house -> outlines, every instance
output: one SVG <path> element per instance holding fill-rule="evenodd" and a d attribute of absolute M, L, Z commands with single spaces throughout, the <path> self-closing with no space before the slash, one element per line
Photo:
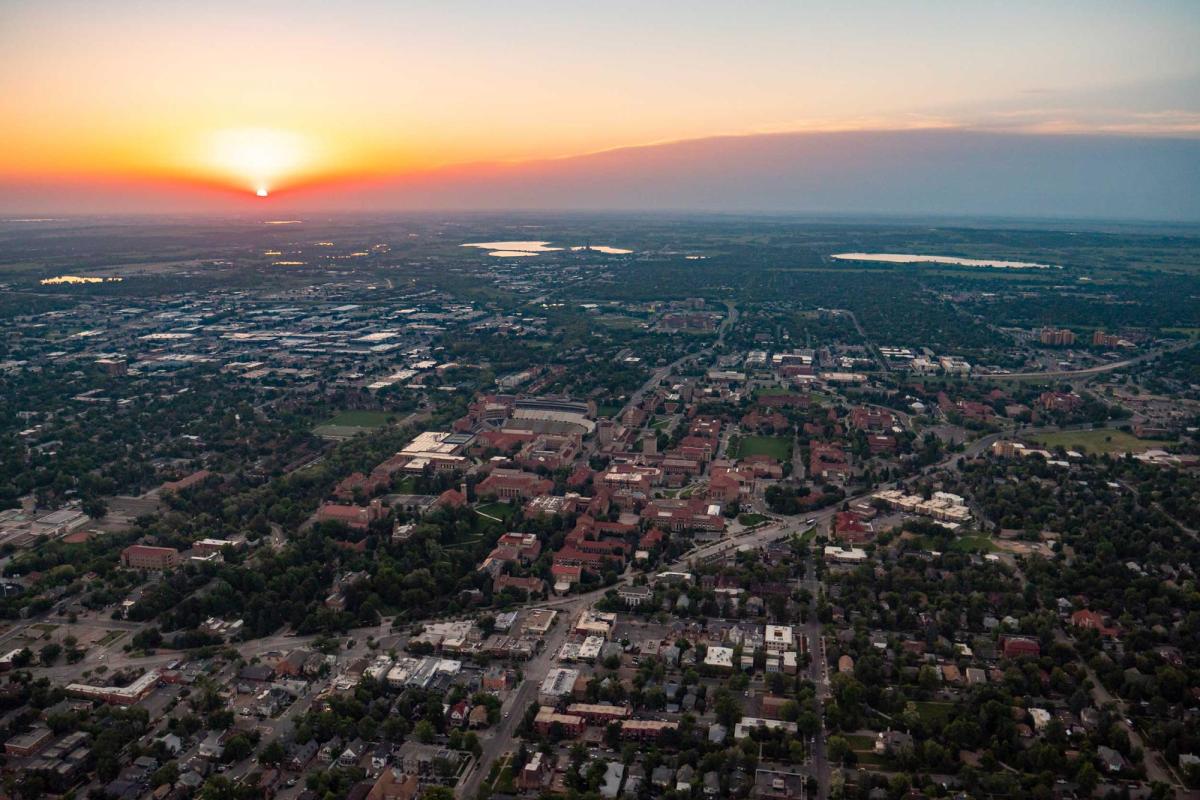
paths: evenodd
<path fill-rule="evenodd" d="M 1083 609 L 1073 613 L 1070 618 L 1071 624 L 1077 628 L 1095 630 L 1104 638 L 1115 638 L 1118 634 L 1117 628 L 1107 624 L 1105 617 L 1088 609 Z"/>
<path fill-rule="evenodd" d="M 462 728 L 467 724 L 471 709 L 470 705 L 467 701 L 462 700 L 452 706 L 447 715 L 447 720 L 449 724 L 455 727 Z"/>
<path fill-rule="evenodd" d="M 468 716 L 468 727 L 472 729 L 478 729 L 487 727 L 489 723 L 489 714 L 487 706 L 481 704 L 472 708 Z"/>
<path fill-rule="evenodd" d="M 314 740 L 310 740 L 308 743 L 293 745 L 288 756 L 286 763 L 287 768 L 293 771 L 303 771 L 316 755 L 318 750 L 318 743 Z"/>
<path fill-rule="evenodd" d="M 345 767 L 351 767 L 356 766 L 366 751 L 366 746 L 360 739 L 356 739 L 345 747 L 339 755 L 337 760 L 339 765 Z"/>
<path fill-rule="evenodd" d="M 807 796 L 807 776 L 802 773 L 778 770 L 764 769 L 756 769 L 753 796 L 765 800 L 797 800 Z"/>
<path fill-rule="evenodd" d="M 1040 655 L 1040 645 L 1036 640 L 1026 637 L 1008 636 L 1002 638 L 1002 651 L 1005 658 L 1015 658 L 1025 656 L 1036 656 Z"/>
<path fill-rule="evenodd" d="M 212 731 L 202 740 L 198 746 L 198 753 L 200 757 L 211 760 L 219 758 L 224 748 L 221 731 Z"/>
<path fill-rule="evenodd" d="M 602 797 L 612 800 L 618 796 L 625 773 L 625 767 L 623 763 L 616 761 L 609 761 L 606 765 L 606 769 L 603 781 L 599 790 Z"/>
<path fill-rule="evenodd" d="M 272 667 L 265 664 L 249 664 L 241 669 L 238 673 L 238 680 L 260 683 L 270 681 L 275 675 L 275 671 Z"/>
<path fill-rule="evenodd" d="M 1127 767 L 1126 762 L 1122 755 L 1117 751 L 1106 746 L 1099 746 L 1097 749 L 1097 757 L 1103 769 L 1107 772 L 1111 774 L 1119 773 Z"/>
<path fill-rule="evenodd" d="M 644 602 L 648 602 L 653 597 L 653 591 L 647 586 L 626 586 L 624 585 L 617 589 L 618 598 L 628 606 L 635 608 L 640 607 Z"/>
<path fill-rule="evenodd" d="M 417 775 L 407 773 L 394 769 L 385 769 L 367 794 L 367 800 L 415 800 L 420 792 L 420 783 Z"/>
<path fill-rule="evenodd" d="M 879 733 L 876 738 L 874 750 L 877 755 L 893 755 L 904 749 L 911 749 L 913 745 L 913 739 L 911 735 L 898 731 L 887 730 Z"/>

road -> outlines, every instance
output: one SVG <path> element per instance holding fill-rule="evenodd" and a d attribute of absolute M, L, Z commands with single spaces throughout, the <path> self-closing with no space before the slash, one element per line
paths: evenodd
<path fill-rule="evenodd" d="M 716 341 L 699 351 L 682 356 L 669 364 L 655 370 L 643 385 L 632 394 L 618 416 L 618 420 L 630 410 L 638 406 L 645 394 L 659 384 L 681 366 L 692 361 L 711 354 L 715 348 L 723 345 L 726 334 L 738 318 L 738 311 L 734 304 L 726 302 L 727 314 L 718 327 Z"/>
<path fill-rule="evenodd" d="M 862 326 L 854 313 L 848 310 L 840 310 L 840 312 L 848 316 L 851 320 L 857 332 L 862 339 L 865 347 L 877 362 L 883 374 L 890 374 L 890 368 L 887 363 L 878 350 L 871 342 Z"/>
<path fill-rule="evenodd" d="M 501 722 L 480 736 L 481 753 L 469 774 L 460 781 L 456 789 L 456 795 L 461 798 L 475 798 L 482 782 L 490 771 L 492 763 L 510 749 L 514 741 L 516 729 L 522 721 L 526 710 L 536 699 L 540 685 L 554 664 L 578 613 L 602 594 L 603 590 L 553 604 L 533 604 L 542 607 L 551 605 L 559 611 L 555 624 L 544 640 L 544 645 L 540 652 L 523 666 L 523 680 L 502 705 Z"/>
<path fill-rule="evenodd" d="M 1121 369 L 1156 358 L 1163 354 L 1175 352 L 1194 345 L 1196 341 L 1186 341 L 1171 346 L 1150 351 L 1135 357 L 1113 363 L 1077 370 L 990 374 L 982 373 L 969 376 L 974 380 L 985 380 L 1036 379 L 1040 378 L 1068 380 L 1087 377 Z"/>

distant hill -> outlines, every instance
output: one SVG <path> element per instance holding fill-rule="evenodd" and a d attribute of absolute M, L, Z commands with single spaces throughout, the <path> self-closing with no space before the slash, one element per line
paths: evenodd
<path fill-rule="evenodd" d="M 1023 217 L 1200 221 L 1200 139 L 1081 135 L 1040 135 L 946 130 L 776 134 L 718 137 L 626 148 L 568 158 L 505 164 L 476 164 L 364 181 L 348 181 L 273 192 L 266 205 L 244 192 L 148 184 L 0 185 L 0 211 L 60 213 L 101 209 L 114 213 L 269 209 L 272 214 L 293 210 L 629 210 Z"/>
<path fill-rule="evenodd" d="M 622 210 L 641 209 L 766 212 L 974 215 L 1200 220 L 1200 140 L 1104 136 L 1012 134 L 941 130 L 781 134 L 709 138 L 621 149 L 570 158 L 505 165 L 464 166 L 374 183 L 300 192 L 292 200 L 302 205 L 357 208 L 552 209 Z"/>

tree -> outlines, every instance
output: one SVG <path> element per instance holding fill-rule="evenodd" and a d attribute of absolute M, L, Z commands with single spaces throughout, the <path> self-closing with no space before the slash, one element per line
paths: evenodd
<path fill-rule="evenodd" d="M 258 758 L 260 764 L 275 766 L 282 762 L 286 754 L 283 745 L 277 740 L 273 740 L 261 749 Z"/>
<path fill-rule="evenodd" d="M 841 736 L 837 735 L 833 735 L 828 738 L 827 743 L 827 750 L 831 761 L 835 763 L 843 763 L 850 750 L 848 740 Z"/>
<path fill-rule="evenodd" d="M 1099 776 L 1094 766 L 1090 761 L 1084 760 L 1076 774 L 1075 780 L 1084 796 L 1091 796 L 1099 782 Z"/>
<path fill-rule="evenodd" d="M 241 734 L 237 734 L 229 739 L 226 743 L 222 753 L 222 759 L 227 763 L 233 763 L 238 762 L 247 758 L 253 753 L 253 746 L 248 737 Z"/>
<path fill-rule="evenodd" d="M 428 720 L 423 719 L 416 724 L 413 731 L 415 738 L 419 741 L 427 744 L 433 741 L 435 733 L 433 726 Z"/>
<path fill-rule="evenodd" d="M 108 509 L 106 502 L 101 497 L 90 497 L 83 500 L 81 507 L 83 512 L 88 516 L 94 519 L 101 519 L 107 515 Z"/>
<path fill-rule="evenodd" d="M 40 649 L 39 654 L 39 658 L 42 664 L 46 666 L 52 665 L 57 659 L 62 652 L 62 646 L 57 643 L 51 642 Z"/>

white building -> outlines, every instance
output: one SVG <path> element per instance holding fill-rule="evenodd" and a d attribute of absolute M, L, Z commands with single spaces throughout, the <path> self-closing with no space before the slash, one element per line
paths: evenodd
<path fill-rule="evenodd" d="M 733 669 L 734 649 L 721 646 L 709 646 L 705 655 L 704 664 L 711 667 L 722 669 Z"/>
<path fill-rule="evenodd" d="M 774 625 L 768 624 L 765 628 L 765 646 L 768 651 L 775 652 L 782 652 L 794 649 L 795 640 L 793 630 L 790 626 Z"/>

